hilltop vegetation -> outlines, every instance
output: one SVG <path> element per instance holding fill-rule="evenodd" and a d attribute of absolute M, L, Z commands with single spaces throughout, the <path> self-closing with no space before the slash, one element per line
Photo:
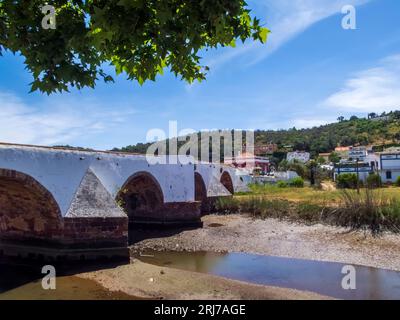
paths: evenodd
<path fill-rule="evenodd" d="M 387 114 L 385 113 L 380 116 L 370 114 L 368 119 L 364 118 L 351 117 L 348 121 L 340 117 L 339 122 L 317 127 L 306 129 L 299 129 L 293 128 L 289 130 L 269 131 L 260 130 L 256 131 L 255 139 L 257 144 L 277 143 L 280 148 L 290 145 L 293 150 L 304 150 L 314 154 L 332 152 L 338 146 L 368 145 L 372 144 L 377 145 L 397 145 L 400 141 L 400 111 L 395 111 Z"/>
<path fill-rule="evenodd" d="M 400 111 L 394 111 L 389 113 L 384 113 L 380 116 L 373 113 L 369 114 L 367 118 L 358 118 L 354 116 L 347 120 L 342 117 L 338 117 L 338 122 L 316 127 L 305 129 L 298 129 L 294 128 L 287 130 L 257 130 L 255 133 L 255 139 L 256 145 L 265 145 L 271 143 L 278 144 L 278 151 L 273 155 L 278 158 L 284 158 L 283 153 L 288 149 L 309 151 L 314 158 L 318 153 L 323 153 L 332 152 L 338 146 L 368 145 L 373 144 L 377 146 L 378 151 L 385 146 L 400 145 Z M 139 153 L 145 153 L 150 144 L 140 143 L 135 145 L 131 145 L 120 149 L 113 149 L 117 151 Z"/>

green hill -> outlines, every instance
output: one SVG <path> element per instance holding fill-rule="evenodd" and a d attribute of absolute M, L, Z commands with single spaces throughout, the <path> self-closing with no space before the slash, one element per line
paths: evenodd
<path fill-rule="evenodd" d="M 348 121 L 342 117 L 338 118 L 339 122 L 311 128 L 305 129 L 274 130 L 257 130 L 255 133 L 255 139 L 256 145 L 264 145 L 270 143 L 276 143 L 281 150 L 288 146 L 294 150 L 302 150 L 310 152 L 314 156 L 320 153 L 332 152 L 338 146 L 368 145 L 375 144 L 377 149 L 389 146 L 400 144 L 400 111 L 394 111 L 389 113 L 384 113 L 379 116 L 372 113 L 366 118 L 351 117 Z M 140 144 L 125 147 L 120 149 L 113 149 L 116 151 L 141 153 L 145 153 L 149 144 L 138 143 Z"/>

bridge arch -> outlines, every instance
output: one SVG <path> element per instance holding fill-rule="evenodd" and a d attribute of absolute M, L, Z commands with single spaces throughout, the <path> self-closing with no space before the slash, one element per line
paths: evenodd
<path fill-rule="evenodd" d="M 0 169 L 0 238 L 5 239 L 21 240 L 30 239 L 50 239 L 59 236 L 62 229 L 62 220 L 61 211 L 56 201 L 51 193 L 40 183 L 31 176 L 21 172 L 8 169 Z"/>
<path fill-rule="evenodd" d="M 233 181 L 230 174 L 226 171 L 224 171 L 221 176 L 220 181 L 224 186 L 232 195 L 234 194 L 234 190 Z"/>
<path fill-rule="evenodd" d="M 207 195 L 207 189 L 204 181 L 200 173 L 196 172 L 195 171 L 194 177 L 195 175 L 195 201 L 201 202 L 201 212 L 206 214 L 209 210 L 208 200 Z"/>
<path fill-rule="evenodd" d="M 155 177 L 151 173 L 144 171 L 136 173 L 129 177 L 118 193 L 116 197 L 117 202 L 124 210 L 127 213 L 130 223 L 139 222 L 150 220 L 159 220 L 163 219 L 163 214 L 162 209 L 164 202 L 164 197 L 161 186 Z"/>

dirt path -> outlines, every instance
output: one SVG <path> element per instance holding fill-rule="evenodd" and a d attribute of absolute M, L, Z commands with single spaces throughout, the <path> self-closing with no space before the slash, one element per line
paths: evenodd
<path fill-rule="evenodd" d="M 400 235 L 388 234 L 376 238 L 362 232 L 349 232 L 345 229 L 321 225 L 308 226 L 271 219 L 264 220 L 254 219 L 241 215 L 218 216 L 211 215 L 203 218 L 204 228 L 186 231 L 164 237 L 158 237 L 140 241 L 132 246 L 132 253 L 147 249 L 160 250 L 190 251 L 241 252 L 245 252 L 277 256 L 344 263 L 369 266 L 400 271 Z M 152 237 L 156 235 L 149 233 L 140 235 L 146 237 Z"/>

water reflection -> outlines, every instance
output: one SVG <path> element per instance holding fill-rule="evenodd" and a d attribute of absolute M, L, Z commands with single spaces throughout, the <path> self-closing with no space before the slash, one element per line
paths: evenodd
<path fill-rule="evenodd" d="M 37 299 L 50 300 L 129 300 L 137 298 L 121 292 L 111 292 L 96 282 L 94 281 L 66 274 L 71 273 L 79 273 L 79 270 L 72 269 L 68 272 L 62 270 L 56 281 L 56 290 L 43 290 L 41 283 L 42 279 L 41 268 L 29 266 L 3 265 L 0 264 L 0 300 L 12 300 L 16 299 L 25 300 Z"/>
<path fill-rule="evenodd" d="M 220 254 L 203 252 L 197 253 L 155 252 L 147 252 L 151 257 L 137 257 L 143 261 L 162 266 L 167 266 L 192 271 L 212 274 L 253 283 L 311 291 L 341 299 L 400 299 L 400 272 L 391 271 L 361 266 L 356 266 L 357 290 L 345 290 L 340 286 L 344 275 L 340 272 L 345 264 L 264 256 L 241 253 Z"/>

